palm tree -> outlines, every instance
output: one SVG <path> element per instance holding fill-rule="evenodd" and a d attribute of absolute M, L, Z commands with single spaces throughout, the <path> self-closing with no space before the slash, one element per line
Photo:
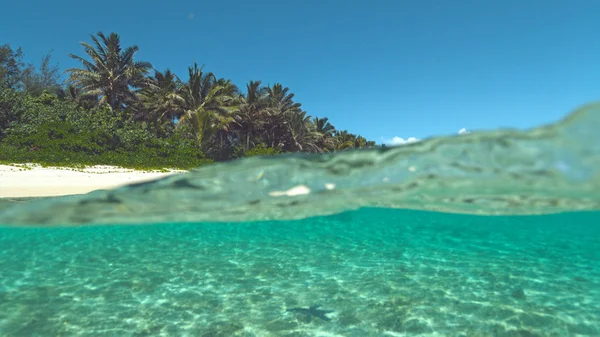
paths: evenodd
<path fill-rule="evenodd" d="M 318 137 L 317 143 L 319 147 L 322 152 L 333 150 L 335 150 L 335 142 L 333 136 L 336 131 L 335 127 L 328 121 L 328 118 L 321 118 L 315 117 L 313 120 Z"/>
<path fill-rule="evenodd" d="M 284 150 L 292 152 L 300 151 L 307 152 L 319 152 L 319 148 L 317 144 L 318 134 L 314 125 L 311 121 L 311 117 L 306 115 L 306 112 L 302 111 L 298 112 L 293 112 L 289 113 L 286 124 L 288 132 Z"/>
<path fill-rule="evenodd" d="M 240 138 L 243 137 L 242 141 L 244 144 L 244 150 L 248 151 L 250 148 L 252 138 L 262 126 L 261 114 L 266 105 L 266 88 L 261 85 L 261 81 L 251 81 L 246 85 L 247 92 L 245 96 L 241 96 L 241 103 L 235 117 L 235 121 L 240 135 Z"/>
<path fill-rule="evenodd" d="M 362 148 L 367 147 L 368 142 L 366 138 L 363 137 L 358 135 L 358 136 L 355 137 L 354 144 L 354 148 Z"/>
<path fill-rule="evenodd" d="M 221 161 L 225 157 L 230 157 L 233 151 L 231 144 L 234 137 L 233 132 L 234 131 L 236 118 L 241 100 L 241 95 L 238 88 L 231 81 L 221 78 L 217 80 L 213 89 L 219 88 L 218 95 L 218 105 L 213 107 L 214 114 L 212 116 L 212 122 L 210 126 L 215 140 L 218 146 L 216 150 L 216 159 Z"/>
<path fill-rule="evenodd" d="M 91 95 L 84 95 L 81 89 L 72 84 L 68 84 L 67 86 L 58 90 L 57 95 L 58 98 L 73 102 L 79 106 L 87 110 L 91 110 L 94 106 L 98 105 L 99 100 L 97 96 Z"/>
<path fill-rule="evenodd" d="M 223 92 L 225 96 L 230 97 L 231 100 L 236 100 L 237 104 L 238 103 L 240 102 L 238 101 L 241 96 L 241 94 L 238 87 L 230 80 L 228 79 L 220 78 L 216 80 L 215 85 L 221 86 L 225 89 L 224 90 Z"/>
<path fill-rule="evenodd" d="M 154 77 L 150 78 L 148 85 L 139 92 L 139 96 L 141 105 L 135 119 L 139 120 L 152 121 L 160 123 L 173 123 L 176 118 L 179 118 L 178 114 L 180 109 L 177 104 L 181 99 L 178 93 L 182 85 L 181 81 L 168 69 L 163 72 L 155 71 Z"/>
<path fill-rule="evenodd" d="M 179 102 L 182 113 L 177 125 L 184 123 L 188 123 L 192 128 L 199 146 L 207 150 L 206 146 L 211 137 L 216 135 L 218 131 L 228 130 L 229 126 L 234 120 L 233 114 L 236 109 L 236 96 L 237 88 L 229 81 L 219 80 L 211 73 L 205 73 L 195 63 L 194 66 L 188 68 L 189 74 L 189 79 L 181 89 Z"/>
<path fill-rule="evenodd" d="M 113 109 L 123 109 L 126 104 L 137 100 L 134 89 L 144 88 L 148 84 L 145 76 L 152 67 L 150 63 L 146 62 L 135 61 L 134 57 L 139 48 L 134 45 L 122 50 L 118 33 L 111 33 L 108 37 L 98 31 L 97 36 L 91 35 L 94 46 L 85 42 L 81 42 L 85 52 L 92 60 L 87 60 L 77 55 L 69 54 L 70 57 L 80 61 L 84 68 L 72 68 L 65 71 L 70 74 L 69 81 L 81 88 L 84 94 L 100 97 L 100 104 L 106 103 Z"/>
<path fill-rule="evenodd" d="M 177 126 L 187 123 L 191 126 L 199 146 L 203 146 L 204 136 L 208 128 L 210 115 L 208 110 L 204 109 L 204 105 L 206 98 L 209 94 L 216 80 L 215 76 L 211 73 L 204 73 L 203 68 L 194 63 L 193 67 L 188 67 L 188 80 L 182 87 L 180 91 L 179 100 L 180 111 Z"/>
<path fill-rule="evenodd" d="M 355 136 L 344 129 L 343 131 L 337 131 L 334 136 L 336 145 L 336 150 L 343 150 L 350 149 L 354 148 L 355 142 Z"/>
<path fill-rule="evenodd" d="M 285 126 L 287 118 L 293 113 L 297 113 L 301 112 L 301 104 L 293 101 L 294 93 L 288 93 L 289 88 L 285 87 L 278 83 L 266 88 L 266 107 L 263 112 L 265 127 L 264 134 L 270 147 L 279 148 L 285 145 L 280 141 L 287 130 Z"/>
<path fill-rule="evenodd" d="M 362 138 L 360 147 L 363 148 L 369 148 L 377 146 L 375 141 L 369 141 L 365 138 L 361 136 L 358 136 L 358 138 Z"/>

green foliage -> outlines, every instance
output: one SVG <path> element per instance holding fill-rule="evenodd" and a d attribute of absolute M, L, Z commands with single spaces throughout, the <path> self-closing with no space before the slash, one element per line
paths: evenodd
<path fill-rule="evenodd" d="M 280 154 L 282 152 L 278 149 L 274 148 L 265 146 L 264 144 L 260 144 L 260 145 L 250 150 L 245 153 L 245 156 L 249 157 L 256 156 L 272 156 Z"/>
<path fill-rule="evenodd" d="M 101 96 L 100 103 L 107 104 L 114 110 L 120 110 L 126 105 L 136 102 L 138 98 L 132 88 L 142 88 L 147 86 L 150 82 L 146 76 L 152 67 L 150 63 L 146 62 L 135 61 L 134 58 L 139 48 L 135 45 L 126 48 L 122 48 L 119 34 L 112 33 L 107 36 L 99 32 L 95 35 L 90 35 L 94 45 L 84 42 L 80 42 L 89 60 L 73 54 L 68 55 L 82 63 L 82 68 L 72 68 L 67 70 L 70 82 L 84 89 L 84 94 L 90 96 Z"/>
<path fill-rule="evenodd" d="M 243 157 L 264 156 L 272 156 L 277 155 L 283 153 L 279 149 L 266 146 L 265 144 L 260 144 L 255 147 L 247 151 L 245 151 L 243 147 L 237 147 L 235 153 L 235 157 Z"/>
<path fill-rule="evenodd" d="M 4 90 L 0 89 L 0 141 L 5 138 L 11 127 L 19 118 L 28 109 L 22 95 L 13 90 L 5 89 Z"/>
<path fill-rule="evenodd" d="M 4 45 L 0 46 L 0 89 L 11 88 L 16 90 L 19 86 L 20 78 L 19 78 L 23 64 L 22 59 L 23 53 L 20 47 L 15 51 L 7 44 Z"/>
<path fill-rule="evenodd" d="M 23 94 L 2 92 L 2 99 L 7 96 L 22 107 L 11 116 L 11 125 L 0 145 L 0 161 L 9 162 L 33 162 L 48 165 L 68 165 L 79 164 L 90 165 L 99 164 L 141 168 L 178 168 L 187 169 L 200 166 L 211 162 L 194 144 L 179 133 L 173 133 L 167 138 L 156 138 L 145 123 L 138 123 L 124 119 L 108 108 L 98 108 L 91 111 L 83 111 L 74 102 L 61 101 L 51 96 L 31 97 Z M 0 106 L 4 103 L 11 103 L 1 99 Z"/>
<path fill-rule="evenodd" d="M 69 85 L 62 88 L 58 83 L 58 67 L 50 65 L 50 55 L 44 57 L 39 68 L 23 65 L 21 49 L 13 50 L 8 45 L 0 46 L 0 162 L 32 162 L 47 165 L 88 165 L 101 164 L 140 168 L 194 168 L 208 163 L 249 156 L 272 156 L 285 152 L 333 152 L 375 146 L 374 142 L 343 130 L 338 130 L 325 118 L 311 117 L 294 98 L 289 88 L 277 83 L 265 86 L 259 81 L 250 81 L 246 86 L 246 93 L 242 93 L 230 80 L 219 78 L 196 64 L 188 68 L 188 78 L 185 82 L 168 70 L 151 74 L 151 63 L 134 60 L 138 50 L 138 46 L 122 47 L 118 33 L 91 35 L 92 43 L 81 43 L 86 57 L 69 54 L 81 63 L 81 68 L 68 69 Z"/>
<path fill-rule="evenodd" d="M 45 92 L 57 93 L 60 89 L 59 78 L 59 69 L 57 65 L 51 65 L 51 55 L 47 54 L 42 59 L 38 70 L 31 64 L 25 65 L 22 59 L 24 55 L 20 47 L 15 51 L 8 45 L 4 45 L 0 47 L 0 89 L 9 89 L 22 90 L 27 92 L 33 96 L 38 96 Z"/>
<path fill-rule="evenodd" d="M 51 54 L 48 54 L 43 57 L 38 70 L 31 64 L 29 65 L 21 71 L 20 79 L 24 90 L 33 96 L 39 96 L 45 93 L 58 93 L 61 88 L 59 82 L 59 69 L 57 65 L 51 65 Z"/>

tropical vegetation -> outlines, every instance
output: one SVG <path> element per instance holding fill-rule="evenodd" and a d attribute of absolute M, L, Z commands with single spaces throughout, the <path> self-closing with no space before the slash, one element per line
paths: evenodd
<path fill-rule="evenodd" d="M 294 98 L 289 88 L 277 83 L 266 85 L 257 80 L 250 81 L 241 89 L 230 80 L 219 77 L 195 63 L 188 68 L 187 77 L 181 78 L 168 69 L 155 70 L 150 62 L 136 60 L 137 46 L 122 47 L 118 33 L 99 33 L 91 36 L 91 42 L 81 42 L 84 55 L 70 54 L 81 66 L 65 70 L 66 80 L 61 81 L 61 73 L 57 66 L 52 66 L 50 55 L 44 57 L 39 67 L 24 64 L 22 49 L 13 49 L 7 44 L 0 46 L 0 162 L 33 162 L 48 165 L 83 165 L 102 164 L 132 167 L 157 167 L 191 168 L 215 161 L 224 161 L 247 156 L 300 152 L 321 153 L 376 146 L 375 143 L 345 130 L 337 130 L 326 117 L 311 117 Z"/>

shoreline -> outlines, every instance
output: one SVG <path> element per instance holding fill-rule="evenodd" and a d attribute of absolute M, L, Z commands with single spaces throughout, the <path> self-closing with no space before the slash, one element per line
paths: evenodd
<path fill-rule="evenodd" d="M 61 167 L 42 167 L 40 164 L 6 164 L 0 165 L 0 198 L 13 198 L 48 197 L 69 195 L 84 194 L 97 190 L 107 190 L 134 183 L 148 181 L 176 174 L 188 172 L 184 170 L 151 171 L 128 169 L 114 166 L 98 165 L 83 168 Z"/>

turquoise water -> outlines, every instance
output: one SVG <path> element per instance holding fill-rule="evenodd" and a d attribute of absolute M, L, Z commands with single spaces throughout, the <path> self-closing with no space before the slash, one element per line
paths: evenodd
<path fill-rule="evenodd" d="M 418 336 L 599 336 L 600 329 L 600 212 L 513 217 L 490 217 L 404 210 L 364 209 L 331 216 L 300 220 L 244 223 L 164 224 L 149 226 L 101 226 L 84 228 L 22 229 L 0 228 L 0 336 Z M 308 323 L 305 315 L 285 311 L 294 307 L 309 307 L 316 304 L 334 312 L 326 315 L 331 321 L 314 318 Z"/>
<path fill-rule="evenodd" d="M 600 336 L 600 111 L 600 104 L 585 106 L 558 123 L 526 131 L 500 130 L 434 139 L 392 149 L 344 152 L 330 155 L 256 158 L 212 165 L 185 174 L 86 195 L 36 199 L 0 199 L 0 336 L 323 336 Z"/>

